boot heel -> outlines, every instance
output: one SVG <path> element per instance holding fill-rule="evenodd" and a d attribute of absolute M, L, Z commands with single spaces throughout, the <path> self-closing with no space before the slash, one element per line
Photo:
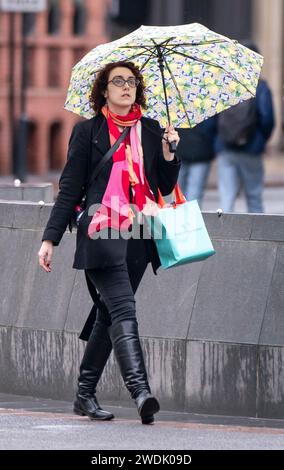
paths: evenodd
<path fill-rule="evenodd" d="M 152 395 L 150 393 L 146 393 L 137 398 L 136 401 L 137 406 L 139 415 L 140 415 L 142 424 L 152 424 L 154 421 L 154 416 L 152 416 L 160 410 L 159 401 Z"/>
<path fill-rule="evenodd" d="M 152 415 L 148 416 L 146 416 L 142 418 L 141 419 L 142 424 L 147 425 L 154 423 L 154 416 Z"/>
<path fill-rule="evenodd" d="M 147 397 L 143 403 L 139 411 L 142 421 L 143 420 L 148 418 L 159 411 L 160 409 L 159 403 L 155 397 L 150 395 L 150 396 Z"/>
<path fill-rule="evenodd" d="M 86 415 L 81 409 L 74 407 L 73 410 L 74 413 L 80 416 L 86 416 Z"/>

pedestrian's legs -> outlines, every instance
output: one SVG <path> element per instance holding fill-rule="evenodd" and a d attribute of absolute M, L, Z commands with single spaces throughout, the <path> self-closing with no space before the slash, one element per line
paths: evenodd
<path fill-rule="evenodd" d="M 80 366 L 80 371 L 78 379 L 78 390 L 76 395 L 76 399 L 74 403 L 74 412 L 82 416 L 86 415 L 92 419 L 97 420 L 109 420 L 113 418 L 113 414 L 102 409 L 99 404 L 96 395 L 96 387 L 112 349 L 112 344 L 108 332 L 108 328 L 106 323 L 97 320 L 90 335 Z"/>
<path fill-rule="evenodd" d="M 186 193 L 185 195 L 188 201 L 197 200 L 201 208 L 205 188 L 207 183 L 210 170 L 210 162 L 199 162 L 201 163 L 196 163 L 189 165 L 189 170 L 187 178 Z"/>
<path fill-rule="evenodd" d="M 245 193 L 247 203 L 248 213 L 263 213 L 263 197 L 264 175 L 264 170 L 262 156 L 260 155 L 250 155 L 242 153 L 240 156 L 240 171 Z"/>
<path fill-rule="evenodd" d="M 188 190 L 189 192 L 188 182 L 190 169 L 190 165 L 182 161 L 180 171 L 179 173 L 179 177 L 178 181 L 181 188 L 186 198 L 188 199 Z"/>
<path fill-rule="evenodd" d="M 80 337 L 81 339 L 88 340 L 80 366 L 79 370 L 78 387 L 73 409 L 75 413 L 83 416 L 85 415 L 94 420 L 108 420 L 114 418 L 113 414 L 102 409 L 98 402 L 96 395 L 96 388 L 112 349 L 112 344 L 109 336 L 108 329 L 109 324 L 107 315 L 102 315 L 99 320 L 97 313 L 97 306 L 94 304 Z M 94 302 L 96 302 L 95 289 L 88 275 L 86 270 L 85 275 L 88 288 Z M 91 324 L 96 319 L 95 323 L 92 328 Z M 86 336 L 85 330 L 88 332 Z"/>
<path fill-rule="evenodd" d="M 96 319 L 95 323 L 88 341 L 80 367 L 80 374 L 78 380 L 78 391 L 74 406 L 74 412 L 81 415 L 87 415 L 92 419 L 100 420 L 113 419 L 113 414 L 103 411 L 98 402 L 96 396 L 96 389 L 97 385 L 112 349 L 112 343 L 110 338 L 108 329 L 111 323 L 110 317 L 105 306 L 105 311 L 91 312 L 90 317 Z M 135 293 L 146 269 L 148 262 L 147 254 L 143 240 L 131 240 L 128 241 L 127 262 L 130 280 L 134 294 Z M 96 300 L 94 293 L 95 289 L 86 269 L 85 274 L 89 291 L 94 301 Z M 94 305 L 92 310 L 97 310 L 96 304 Z M 91 328 L 88 325 L 87 329 Z"/>
<path fill-rule="evenodd" d="M 124 265 L 104 269 L 88 270 L 88 274 L 101 296 L 107 308 L 111 323 L 109 331 L 116 358 L 117 359 L 124 382 L 136 404 L 143 423 L 147 424 L 153 421 L 153 414 L 159 410 L 159 405 L 155 397 L 151 394 L 144 362 L 143 354 L 139 338 L 138 327 L 136 315 L 134 295 L 129 278 L 126 262 Z"/>
<path fill-rule="evenodd" d="M 233 212 L 235 203 L 240 187 L 240 177 L 238 169 L 238 165 L 237 160 L 238 156 L 235 152 L 229 151 L 224 151 L 218 155 L 217 163 L 218 177 L 218 185 L 220 201 L 220 205 L 224 212 Z"/>

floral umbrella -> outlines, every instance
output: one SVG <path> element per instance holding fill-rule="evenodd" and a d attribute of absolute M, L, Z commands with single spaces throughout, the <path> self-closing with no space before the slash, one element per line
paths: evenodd
<path fill-rule="evenodd" d="M 97 46 L 86 55 L 73 68 L 65 106 L 66 109 L 87 118 L 93 117 L 94 112 L 90 105 L 90 93 L 97 73 L 106 63 L 124 60 L 131 60 L 139 67 L 145 79 L 148 109 L 144 115 L 158 120 L 163 128 L 169 122 L 175 127 L 192 127 L 211 116 L 255 95 L 263 60 L 261 56 L 235 41 L 216 33 L 197 23 L 193 24 L 163 27 L 142 26 L 131 33 L 115 41 Z"/>

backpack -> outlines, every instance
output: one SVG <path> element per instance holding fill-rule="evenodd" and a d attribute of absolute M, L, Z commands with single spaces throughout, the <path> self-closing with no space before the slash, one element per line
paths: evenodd
<path fill-rule="evenodd" d="M 177 129 L 180 139 L 177 151 L 177 155 L 181 158 L 181 160 L 189 164 L 200 162 L 208 162 L 214 159 L 215 154 L 214 149 L 214 141 L 216 134 L 216 124 L 217 120 L 215 115 L 203 121 L 192 128 L 181 128 Z"/>
<path fill-rule="evenodd" d="M 184 161 L 189 164 L 197 162 L 208 161 L 212 160 L 214 156 L 214 153 L 211 141 L 207 137 L 207 135 L 202 133 L 199 129 L 200 124 L 191 129 L 183 128 L 177 129 L 180 139 L 177 151 L 178 156 Z"/>
<path fill-rule="evenodd" d="M 250 99 L 242 102 L 222 112 L 219 117 L 218 122 L 218 132 L 224 143 L 230 146 L 242 147 L 248 143 L 254 134 L 256 128 L 257 122 L 256 101 L 254 97 Z"/>

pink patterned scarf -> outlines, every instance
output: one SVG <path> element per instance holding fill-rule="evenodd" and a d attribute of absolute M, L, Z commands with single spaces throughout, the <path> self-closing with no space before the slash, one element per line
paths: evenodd
<path fill-rule="evenodd" d="M 153 204 L 155 198 L 147 180 L 145 176 L 142 147 L 137 130 L 139 124 L 141 127 L 140 119 L 142 115 L 141 108 L 136 102 L 132 107 L 131 111 L 125 116 L 116 115 L 109 110 L 107 106 L 102 107 L 102 112 L 107 120 L 111 146 L 120 136 L 120 132 L 117 125 L 126 126 L 131 126 L 130 132 L 112 156 L 113 164 L 110 177 L 99 209 L 93 216 L 88 228 L 88 235 L 91 239 L 93 234 L 108 227 L 123 231 L 127 231 L 131 225 L 135 215 L 129 204 L 135 204 L 137 211 L 142 212 L 147 203 Z M 130 191 L 133 196 L 130 201 Z"/>

